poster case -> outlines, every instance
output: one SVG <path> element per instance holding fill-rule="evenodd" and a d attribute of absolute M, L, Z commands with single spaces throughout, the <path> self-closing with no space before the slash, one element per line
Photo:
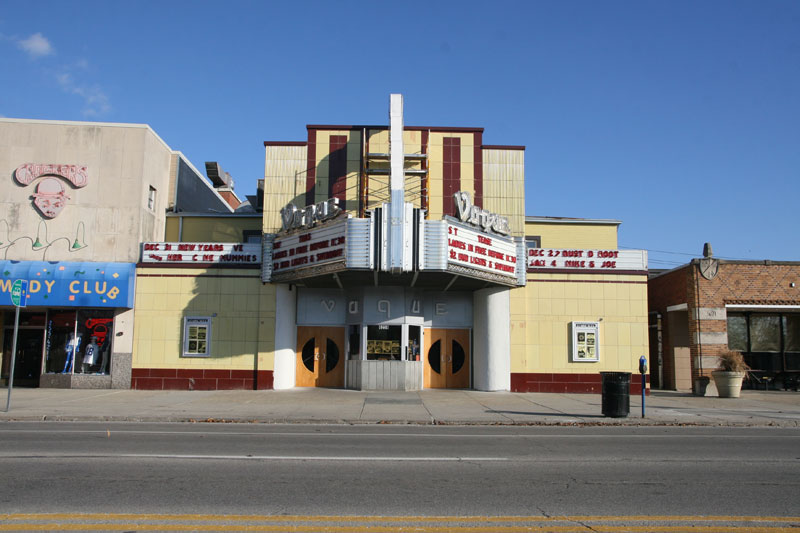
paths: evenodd
<path fill-rule="evenodd" d="M 599 322 L 571 322 L 571 329 L 572 340 L 571 359 L 572 362 L 598 362 L 600 355 L 599 350 L 600 346 L 599 339 Z"/>

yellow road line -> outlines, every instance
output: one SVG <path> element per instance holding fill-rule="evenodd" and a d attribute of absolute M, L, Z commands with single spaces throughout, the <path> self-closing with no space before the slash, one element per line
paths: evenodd
<path fill-rule="evenodd" d="M 535 531 L 547 531 L 563 533 L 582 533 L 588 531 L 596 531 L 612 533 L 631 532 L 635 533 L 642 532 L 666 533 L 689 532 L 695 533 L 736 532 L 746 531 L 750 533 L 794 533 L 798 529 L 790 527 L 735 527 L 703 526 L 699 527 L 685 526 L 577 526 L 536 526 L 496 527 L 476 526 L 457 527 L 449 526 L 423 527 L 385 527 L 363 526 L 358 527 L 338 526 L 290 526 L 226 525 L 164 524 L 36 524 L 0 524 L 0 531 L 84 531 L 88 530 L 121 531 L 264 531 L 310 532 L 329 533 L 347 532 L 363 533 L 402 533 L 407 532 L 430 533 L 462 532 L 467 533 L 521 533 Z"/>
<path fill-rule="evenodd" d="M 199 521 L 319 522 L 323 521 L 332 522 L 518 522 L 603 522 L 614 521 L 637 522 L 673 522 L 677 521 L 704 522 L 712 521 L 789 523 L 800 522 L 800 517 L 713 515 L 627 515 L 523 516 L 390 516 L 334 515 L 327 516 L 313 515 L 235 515 L 213 514 L 170 514 L 92 513 L 13 513 L 0 515 L 0 520 L 96 520 Z"/>

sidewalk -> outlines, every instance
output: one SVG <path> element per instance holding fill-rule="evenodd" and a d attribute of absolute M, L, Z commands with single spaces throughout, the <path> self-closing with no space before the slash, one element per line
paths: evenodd
<path fill-rule="evenodd" d="M 740 399 L 722 399 L 714 397 L 697 397 L 684 393 L 654 390 L 646 400 L 646 418 L 641 418 L 641 396 L 630 396 L 630 415 L 626 418 L 609 418 L 602 416 L 601 395 L 575 394 L 486 392 L 457 390 L 427 390 L 415 392 L 372 392 L 332 389 L 301 388 L 282 391 L 190 391 L 82 390 L 14 388 L 10 412 L 0 412 L 0 422 L 12 420 L 184 422 L 301 423 L 366 424 L 372 423 L 497 425 L 657 425 L 750 426 L 800 427 L 800 393 L 776 391 L 743 391 Z M 6 406 L 7 388 L 0 390 L 0 410 Z"/>

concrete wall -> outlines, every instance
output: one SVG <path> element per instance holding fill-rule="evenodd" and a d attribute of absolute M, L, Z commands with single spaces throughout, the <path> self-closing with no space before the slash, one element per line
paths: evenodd
<path fill-rule="evenodd" d="M 145 240 L 160 240 L 163 236 L 168 197 L 169 172 L 171 152 L 168 146 L 147 126 L 0 119 L 0 237 L 6 258 L 18 260 L 106 261 L 131 262 L 139 260 L 139 242 Z M 46 218 L 32 204 L 31 198 L 44 178 L 35 179 L 30 185 L 21 185 L 13 177 L 16 168 L 27 163 L 87 166 L 88 179 L 85 186 L 77 188 L 63 178 L 54 178 L 62 184 L 68 198 L 62 211 L 54 218 Z M 155 191 L 155 203 L 150 209 L 148 202 L 151 186 Z M 32 248 L 37 239 L 42 246 Z"/>

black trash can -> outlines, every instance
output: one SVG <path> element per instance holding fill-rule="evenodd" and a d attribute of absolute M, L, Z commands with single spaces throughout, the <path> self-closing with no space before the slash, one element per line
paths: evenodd
<path fill-rule="evenodd" d="M 627 417 L 630 410 L 630 384 L 631 372 L 600 372 L 602 383 L 602 414 L 607 417 Z"/>

